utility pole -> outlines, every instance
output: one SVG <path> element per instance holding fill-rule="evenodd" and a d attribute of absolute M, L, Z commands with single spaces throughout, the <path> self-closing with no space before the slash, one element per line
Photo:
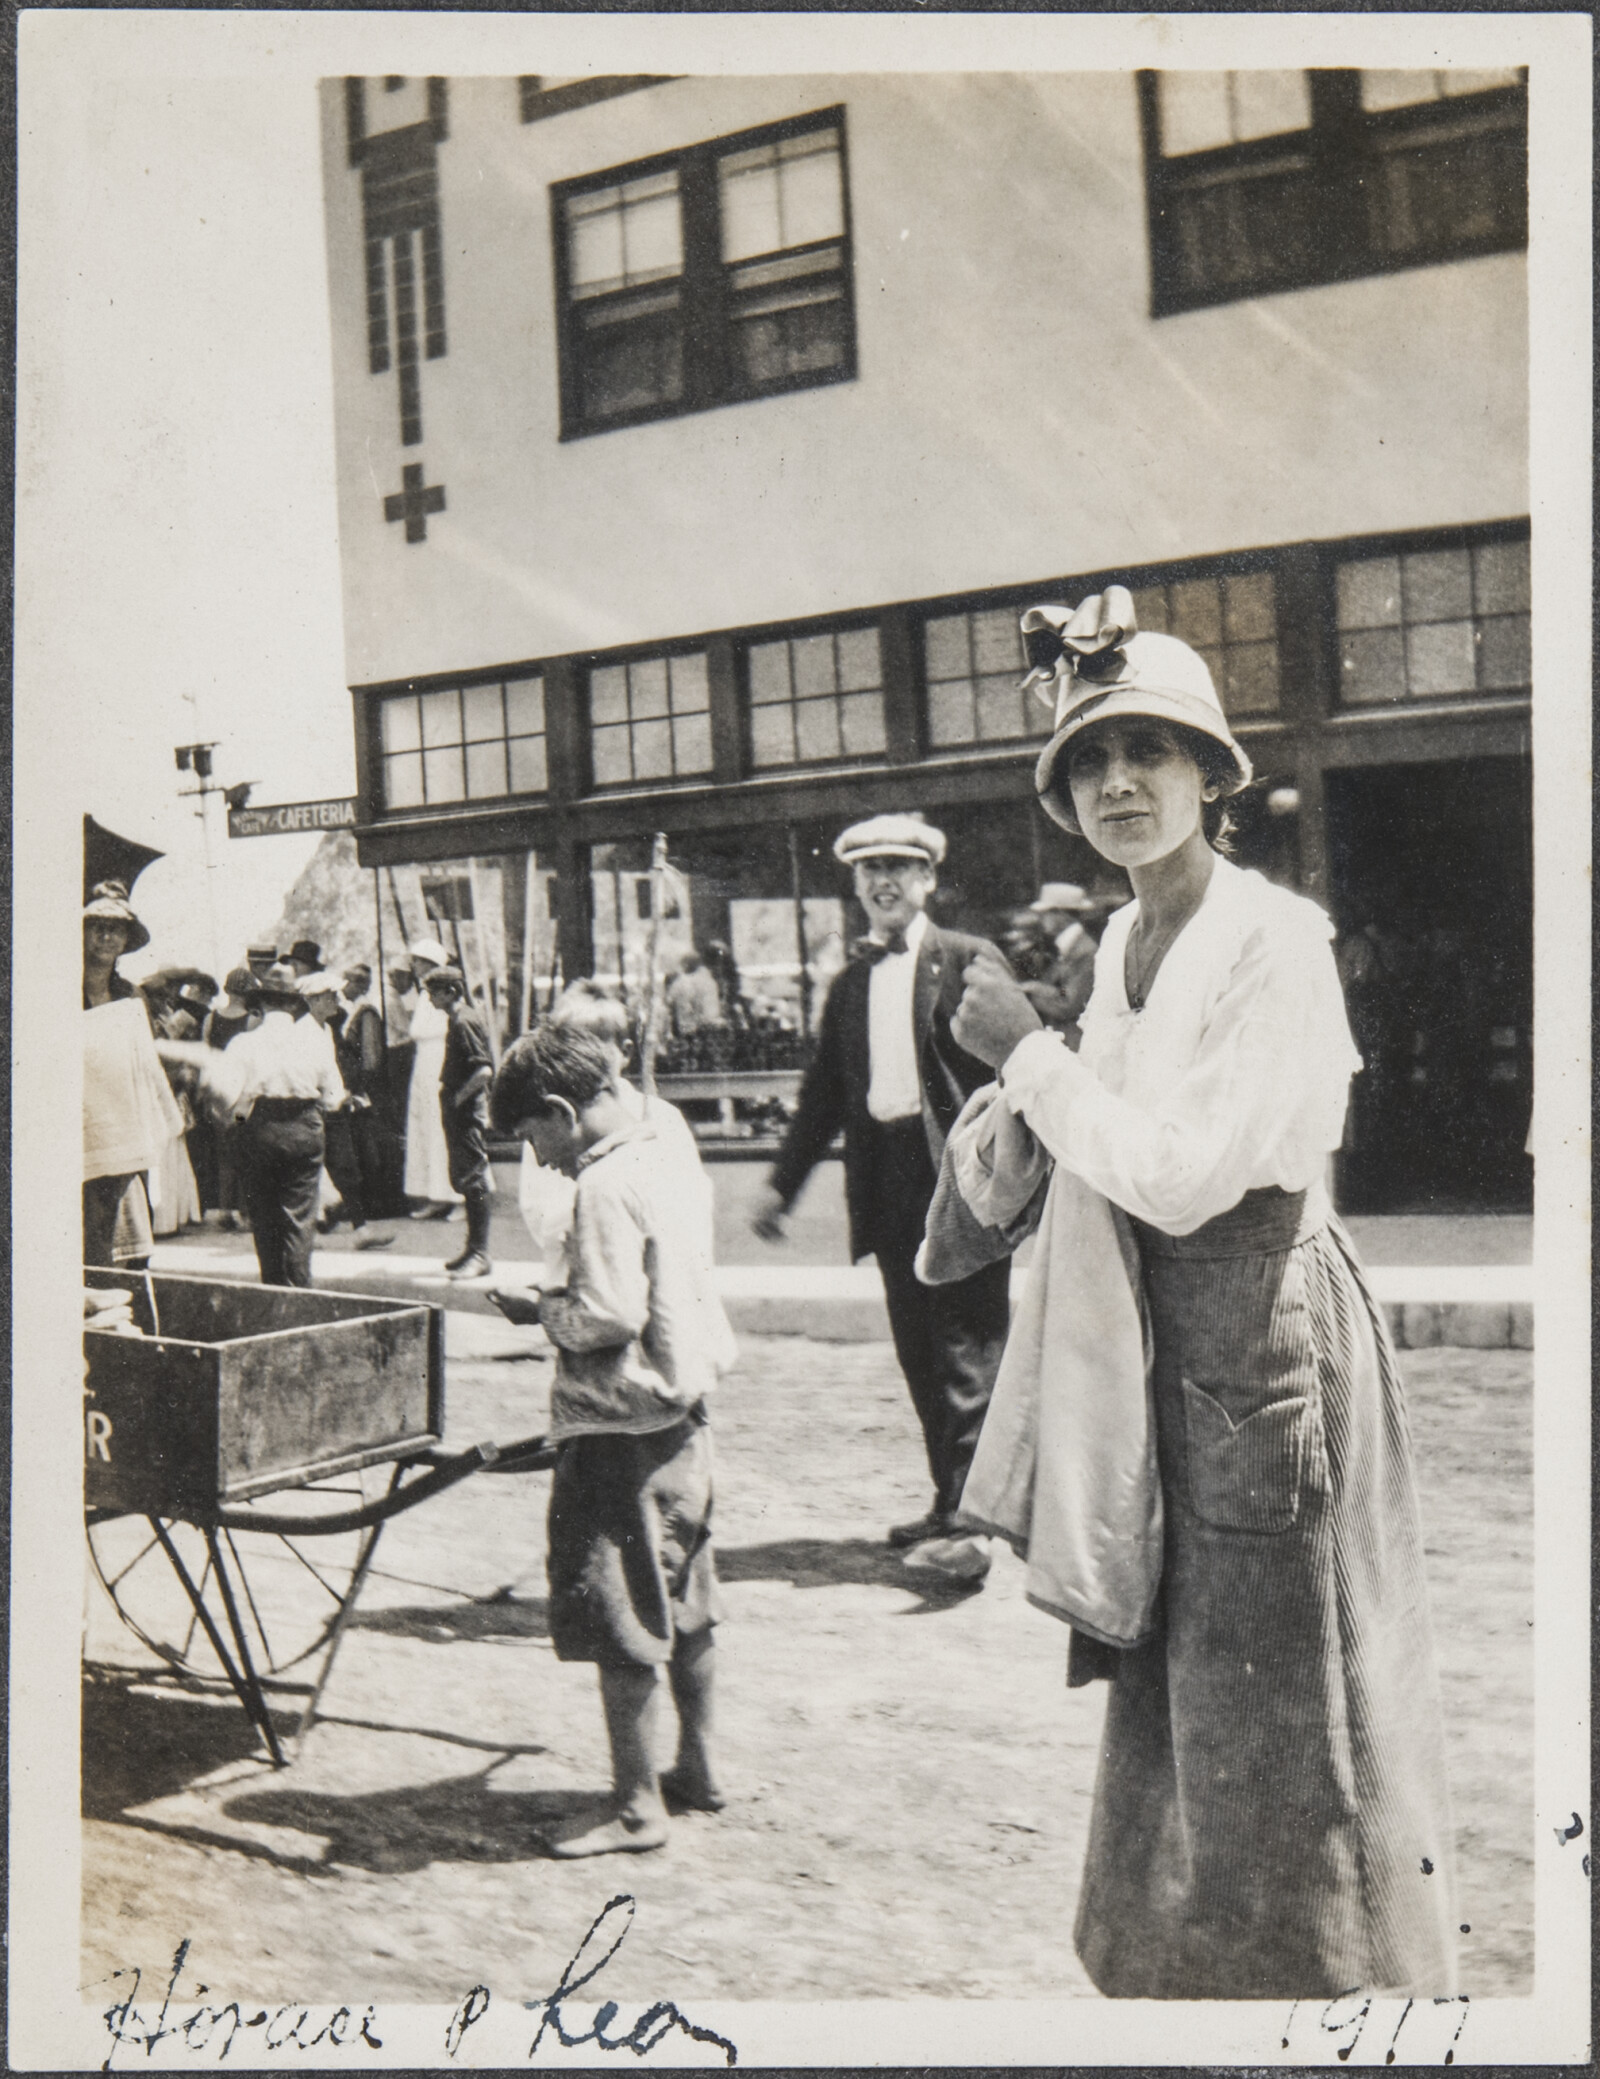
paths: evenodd
<path fill-rule="evenodd" d="M 179 745 L 173 751 L 178 772 L 193 772 L 197 783 L 193 788 L 179 788 L 180 797 L 197 799 L 196 815 L 201 823 L 202 845 L 211 964 L 220 981 L 221 969 L 207 802 L 212 795 L 236 792 L 213 780 L 212 753 L 218 746 L 214 742 Z"/>

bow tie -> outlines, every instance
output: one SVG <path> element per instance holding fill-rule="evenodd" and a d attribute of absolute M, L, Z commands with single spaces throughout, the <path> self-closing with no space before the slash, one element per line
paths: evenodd
<path fill-rule="evenodd" d="M 891 954 L 904 954 L 908 949 L 905 931 L 896 931 L 889 934 L 885 941 L 870 937 L 859 940 L 855 946 L 856 955 L 870 964 L 874 964 Z"/>

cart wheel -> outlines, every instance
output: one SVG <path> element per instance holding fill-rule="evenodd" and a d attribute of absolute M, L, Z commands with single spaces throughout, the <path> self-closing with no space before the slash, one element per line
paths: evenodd
<path fill-rule="evenodd" d="M 236 1527 L 249 1505 L 230 1506 L 235 1527 L 216 1531 L 217 1547 L 229 1576 L 237 1616 L 258 1677 L 310 1688 L 316 1674 L 315 1655 L 330 1639 L 374 1534 L 371 1530 L 285 1535 Z M 224 1671 L 150 1518 L 121 1516 L 90 1523 L 87 1533 L 91 1568 L 121 1623 L 167 1667 L 199 1676 L 222 1677 Z M 203 1529 L 185 1521 L 161 1518 L 162 1527 L 225 1640 L 232 1641 L 226 1603 Z M 380 1497 L 389 1483 L 392 1469 L 386 1465 L 344 1475 L 323 1485 L 294 1490 L 296 1513 L 343 1512 Z M 261 1509 L 283 1508 L 285 1496 L 263 1497 Z"/>

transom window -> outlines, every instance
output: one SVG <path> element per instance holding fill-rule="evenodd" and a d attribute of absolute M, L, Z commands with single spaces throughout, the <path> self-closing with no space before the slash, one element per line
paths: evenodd
<path fill-rule="evenodd" d="M 1341 563 L 1336 575 L 1341 698 L 1348 705 L 1369 705 L 1488 692 L 1522 691 L 1531 685 L 1529 546 L 1526 541 L 1366 557 Z"/>
<path fill-rule="evenodd" d="M 555 189 L 564 437 L 851 377 L 855 359 L 842 110 L 690 149 L 667 161 L 654 161 Z"/>
<path fill-rule="evenodd" d="M 1274 577 L 1270 571 L 1190 578 L 1133 590 L 1139 629 L 1177 636 L 1195 648 L 1205 660 L 1228 715 L 1270 712 L 1279 706 L 1280 689 Z"/>
<path fill-rule="evenodd" d="M 1052 707 L 1031 693 L 1024 696 L 1019 687 L 1026 668 L 1019 627 L 1021 608 L 1007 607 L 930 617 L 924 625 L 924 653 L 929 744 L 935 748 L 1048 735 L 1052 722 Z"/>
<path fill-rule="evenodd" d="M 1146 150 L 1154 313 L 1158 315 L 1223 301 L 1527 245 L 1526 76 L 1522 70 L 1264 70 L 1221 72 L 1146 72 L 1138 75 Z"/>
<path fill-rule="evenodd" d="M 707 659 L 701 651 L 596 667 L 589 674 L 592 772 L 596 787 L 703 774 L 712 770 Z"/>
<path fill-rule="evenodd" d="M 886 747 L 879 632 L 876 626 L 753 643 L 747 653 L 751 762 L 757 768 L 881 754 Z"/>
<path fill-rule="evenodd" d="M 391 809 L 431 806 L 465 800 L 546 792 L 548 781 L 543 676 L 505 682 L 387 696 L 380 705 L 380 735 L 384 805 Z"/>

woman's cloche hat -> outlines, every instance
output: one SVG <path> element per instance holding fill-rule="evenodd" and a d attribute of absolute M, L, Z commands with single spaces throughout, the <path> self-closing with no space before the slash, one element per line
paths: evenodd
<path fill-rule="evenodd" d="M 1124 715 L 1145 716 L 1177 724 L 1213 739 L 1231 754 L 1235 775 L 1224 783 L 1223 793 L 1236 793 L 1251 782 L 1250 758 L 1233 737 L 1205 661 L 1185 641 L 1164 634 L 1138 632 L 1133 600 L 1125 587 L 1111 586 L 1072 609 L 1051 604 L 1027 609 L 1020 626 L 1030 669 L 1022 687 L 1055 702 L 1054 730 L 1036 765 L 1035 787 L 1048 814 L 1069 832 L 1082 835 L 1066 789 L 1056 785 L 1056 765 L 1066 747 L 1090 724 Z"/>
<path fill-rule="evenodd" d="M 117 921 L 127 926 L 127 936 L 123 951 L 124 955 L 143 948 L 150 943 L 150 934 L 131 906 L 127 884 L 117 879 L 106 879 L 94 885 L 90 901 L 83 908 L 83 919 L 104 918 Z"/>

